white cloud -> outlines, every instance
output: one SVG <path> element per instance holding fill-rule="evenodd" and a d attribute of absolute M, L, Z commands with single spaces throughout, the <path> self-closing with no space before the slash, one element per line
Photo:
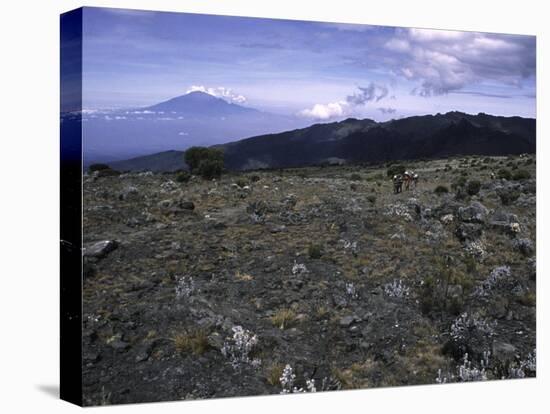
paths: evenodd
<path fill-rule="evenodd" d="M 310 109 L 305 109 L 299 112 L 299 116 L 300 115 L 304 117 L 325 120 L 332 118 L 335 118 L 343 116 L 348 112 L 349 108 L 349 104 L 343 100 L 338 102 L 331 103 L 325 104 L 316 104 Z"/>
<path fill-rule="evenodd" d="M 207 93 L 213 96 L 221 98 L 233 103 L 241 104 L 246 103 L 247 99 L 244 95 L 235 93 L 232 89 L 223 87 L 206 87 L 202 85 L 193 85 L 188 89 L 186 93 L 195 92 L 197 91 Z"/>
<path fill-rule="evenodd" d="M 358 86 L 356 92 L 347 96 L 345 101 L 339 101 L 326 104 L 317 103 L 311 108 L 300 111 L 299 115 L 304 117 L 323 120 L 352 115 L 356 110 L 370 102 L 378 102 L 388 96 L 389 90 L 387 86 L 371 82 L 368 86 L 364 87 Z"/>

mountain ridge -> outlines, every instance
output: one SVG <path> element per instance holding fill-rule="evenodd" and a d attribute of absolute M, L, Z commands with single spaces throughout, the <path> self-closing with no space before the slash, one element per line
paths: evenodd
<path fill-rule="evenodd" d="M 536 152 L 536 121 L 531 118 L 494 116 L 482 113 L 474 115 L 456 111 L 452 111 L 444 114 L 421 115 L 382 122 L 366 119 L 349 118 L 342 121 L 314 124 L 308 127 L 250 137 L 236 141 L 213 146 L 224 150 L 226 167 L 231 170 L 243 170 L 296 167 L 334 162 L 347 163 L 375 163 L 411 159 L 445 157 L 457 155 L 503 155 Z M 139 160 L 139 168 L 162 172 L 162 166 L 157 162 L 159 154 L 152 154 L 149 164 L 146 156 Z M 124 170 L 136 170 L 137 163 L 127 162 L 111 163 L 112 167 Z M 171 164 L 172 170 L 185 168 L 182 150 L 178 155 L 182 161 Z M 172 160 L 177 156 L 171 153 L 163 156 Z"/>

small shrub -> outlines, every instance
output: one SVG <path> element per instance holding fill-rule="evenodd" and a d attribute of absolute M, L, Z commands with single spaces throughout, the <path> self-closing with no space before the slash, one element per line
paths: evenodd
<path fill-rule="evenodd" d="M 397 280 L 397 279 L 391 282 L 384 285 L 384 291 L 387 296 L 391 297 L 400 298 L 408 296 L 410 289 L 405 285 L 403 283 L 401 279 Z"/>
<path fill-rule="evenodd" d="M 258 175 L 251 175 L 253 176 L 249 176 L 251 177 L 249 178 L 251 182 L 256 182 L 260 181 L 261 177 Z"/>
<path fill-rule="evenodd" d="M 322 254 L 322 246 L 318 244 L 310 244 L 308 248 L 308 254 L 311 259 L 317 259 L 321 258 Z"/>
<path fill-rule="evenodd" d="M 531 173 L 530 175 L 529 171 L 523 169 L 519 169 L 513 173 L 512 178 L 513 180 L 517 180 L 530 179 L 531 177 Z"/>
<path fill-rule="evenodd" d="M 500 179 L 510 180 L 512 176 L 510 170 L 503 168 L 499 170 L 498 169 L 497 176 Z"/>
<path fill-rule="evenodd" d="M 190 180 L 191 176 L 188 172 L 184 171 L 180 171 L 182 172 L 177 173 L 176 178 L 175 178 L 177 182 L 184 183 L 188 182 Z"/>
<path fill-rule="evenodd" d="M 376 196 L 371 194 L 366 197 L 367 201 L 368 201 L 373 204 L 376 202 L 377 198 Z"/>
<path fill-rule="evenodd" d="M 291 326 L 296 320 L 296 316 L 295 312 L 291 309 L 279 309 L 270 319 L 273 325 L 279 327 L 279 329 L 283 330 Z"/>
<path fill-rule="evenodd" d="M 238 325 L 232 328 L 233 334 L 229 341 L 224 342 L 221 352 L 230 362 L 234 369 L 239 369 L 242 365 L 249 364 L 255 367 L 261 366 L 261 360 L 257 359 L 251 359 L 251 353 L 258 342 L 257 336 L 250 331 L 245 329 Z"/>
<path fill-rule="evenodd" d="M 466 188 L 466 192 L 471 196 L 478 194 L 480 190 L 481 186 L 481 185 L 480 181 L 476 180 L 473 180 L 468 182 Z"/>
<path fill-rule="evenodd" d="M 448 193 L 449 191 L 448 187 L 443 185 L 439 185 L 434 189 L 434 193 L 438 195 L 440 195 Z"/>
<path fill-rule="evenodd" d="M 503 205 L 509 205 L 516 201 L 519 197 L 520 195 L 519 191 L 515 190 L 506 190 L 508 191 L 503 191 L 499 193 L 500 200 Z"/>
<path fill-rule="evenodd" d="M 358 181 L 362 180 L 362 179 L 361 175 L 357 174 L 358 173 L 354 173 L 350 175 L 350 180 L 354 181 Z"/>

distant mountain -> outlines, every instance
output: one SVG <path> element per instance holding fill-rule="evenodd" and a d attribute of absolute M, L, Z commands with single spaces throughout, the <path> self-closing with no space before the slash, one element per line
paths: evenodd
<path fill-rule="evenodd" d="M 209 116 L 215 117 L 222 116 L 227 116 L 248 114 L 261 114 L 258 110 L 241 106 L 236 104 L 230 103 L 222 99 L 200 91 L 195 91 L 184 95 L 177 97 L 171 99 L 142 109 L 148 111 L 183 114 L 188 116 L 191 115 L 204 117 Z"/>
<path fill-rule="evenodd" d="M 279 132 L 308 125 L 308 120 L 263 112 L 232 103 L 205 93 L 196 91 L 147 107 L 120 110 L 98 111 L 84 111 L 82 115 L 83 149 L 85 166 L 97 162 L 111 162 L 169 150 L 182 150 L 195 145 L 207 146 L 226 143 L 247 137 L 268 133 Z M 62 122 L 74 123 L 78 122 L 74 116 L 66 115 Z"/>
<path fill-rule="evenodd" d="M 459 112 L 450 112 L 445 114 L 418 116 L 378 123 L 369 119 L 362 120 L 350 119 L 339 122 L 321 124 L 282 133 L 265 135 L 246 139 L 224 145 L 226 168 L 237 170 L 263 168 L 281 168 L 333 162 L 378 162 L 424 158 L 436 158 L 457 155 L 499 155 L 529 153 L 534 153 L 536 149 L 536 120 L 517 117 L 503 117 L 484 114 L 472 115 Z"/>

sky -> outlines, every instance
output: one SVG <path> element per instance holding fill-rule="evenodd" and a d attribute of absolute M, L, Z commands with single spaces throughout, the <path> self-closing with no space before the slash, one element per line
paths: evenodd
<path fill-rule="evenodd" d="M 297 116 L 316 122 L 331 121 L 350 117 L 374 119 L 380 121 L 414 115 L 442 113 L 455 110 L 476 114 L 480 112 L 497 115 L 536 117 L 536 41 L 535 36 L 496 34 L 350 24 L 330 23 L 98 8 L 85 8 L 83 22 L 83 105 L 86 110 L 148 106 L 197 89 L 236 103 L 264 111 Z"/>

